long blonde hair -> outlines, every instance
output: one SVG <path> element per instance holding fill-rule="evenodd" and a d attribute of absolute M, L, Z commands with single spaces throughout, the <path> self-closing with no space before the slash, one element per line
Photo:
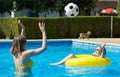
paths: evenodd
<path fill-rule="evenodd" d="M 12 54 L 16 57 L 18 57 L 18 53 L 19 53 L 25 50 L 26 42 L 26 40 L 24 36 L 16 36 L 18 37 L 14 37 L 12 46 L 11 50 Z"/>

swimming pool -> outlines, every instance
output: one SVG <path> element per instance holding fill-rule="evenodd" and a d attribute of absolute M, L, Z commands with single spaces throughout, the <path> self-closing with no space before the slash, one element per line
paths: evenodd
<path fill-rule="evenodd" d="M 46 51 L 41 54 L 40 54 L 37 56 L 32 57 L 34 64 L 32 69 L 33 77 L 120 77 L 120 58 L 119 60 L 120 52 L 120 48 L 119 46 L 115 46 L 109 45 L 108 44 L 105 46 L 108 54 L 105 56 L 110 58 L 112 63 L 111 64 L 107 66 L 91 67 L 68 67 L 63 64 L 62 65 L 54 66 L 49 65 L 50 63 L 57 62 L 62 59 L 66 56 L 71 53 L 76 54 L 91 54 L 94 50 L 99 44 L 90 43 L 80 42 L 68 40 L 69 41 L 65 41 L 61 40 L 63 41 L 48 41 L 48 46 Z M 10 52 L 10 48 L 12 44 L 12 42 L 0 42 L 0 77 L 14 77 L 15 68 L 12 56 Z M 32 49 L 37 48 L 41 45 L 41 41 L 29 41 L 27 44 L 27 49 Z"/>

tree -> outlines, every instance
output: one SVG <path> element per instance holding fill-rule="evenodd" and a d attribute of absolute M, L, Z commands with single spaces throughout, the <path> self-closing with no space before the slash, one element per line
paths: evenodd
<path fill-rule="evenodd" d="M 45 1 L 41 0 L 37 0 L 33 3 L 35 4 L 34 9 L 38 12 L 40 12 L 49 13 L 49 12 L 54 10 L 54 6 L 55 2 L 54 0 L 43 0 Z"/>
<path fill-rule="evenodd" d="M 120 0 L 118 0 L 117 7 L 118 16 L 120 16 Z"/>
<path fill-rule="evenodd" d="M 12 8 L 12 0 L 0 0 L 0 13 L 9 12 L 10 12 L 10 11 Z"/>
<path fill-rule="evenodd" d="M 55 1 L 53 0 L 16 0 L 16 1 L 18 4 L 18 10 L 20 10 L 26 8 L 30 10 L 34 11 L 35 15 L 36 17 L 38 13 L 39 12 L 43 12 L 47 13 L 51 10 L 53 9 L 51 8 L 55 8 L 53 6 Z"/>
<path fill-rule="evenodd" d="M 68 3 L 72 2 L 78 5 L 79 8 L 81 13 L 83 13 L 86 11 L 84 10 L 90 10 L 95 8 L 96 6 L 96 2 L 99 0 L 55 0 L 56 3 L 55 4 L 56 9 L 55 7 L 56 11 L 58 11 L 60 16 L 62 16 L 64 12 L 64 8 Z M 83 15 L 84 15 L 85 14 L 83 14 Z"/>
<path fill-rule="evenodd" d="M 80 16 L 81 14 L 85 15 L 86 14 L 85 11 L 88 10 L 94 9 L 95 5 L 96 7 L 96 1 L 98 0 L 0 0 L 0 13 L 5 13 L 3 12 L 9 11 L 13 9 L 13 2 L 16 1 L 17 3 L 17 9 L 18 11 L 23 9 L 26 8 L 31 10 L 34 11 L 35 15 L 36 14 L 35 16 L 37 16 L 38 12 L 42 12 L 47 13 L 55 11 L 57 11 L 61 17 L 62 16 L 64 15 L 64 8 L 68 3 L 72 2 L 78 5 L 80 10 Z"/>

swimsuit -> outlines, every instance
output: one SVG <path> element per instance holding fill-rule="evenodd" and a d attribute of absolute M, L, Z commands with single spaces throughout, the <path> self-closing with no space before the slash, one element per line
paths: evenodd
<path fill-rule="evenodd" d="M 33 64 L 33 61 L 31 59 L 28 64 L 24 65 L 16 65 L 16 68 L 21 68 L 22 69 L 27 68 L 31 68 Z M 16 75 L 29 75 L 29 73 L 23 72 L 15 72 Z"/>
<path fill-rule="evenodd" d="M 33 61 L 31 59 L 28 64 L 24 65 L 16 65 L 16 68 L 31 68 L 33 64 Z"/>

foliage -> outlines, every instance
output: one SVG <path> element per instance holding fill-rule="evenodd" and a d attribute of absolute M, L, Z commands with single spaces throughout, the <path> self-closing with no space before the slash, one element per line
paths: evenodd
<path fill-rule="evenodd" d="M 62 16 L 64 12 L 64 8 L 68 3 L 72 2 L 78 5 L 80 9 L 80 11 L 89 10 L 94 9 L 96 5 L 96 2 L 99 0 L 54 0 L 56 1 L 55 6 L 57 11 L 59 12 L 60 16 Z"/>
<path fill-rule="evenodd" d="M 9 12 L 10 12 L 11 9 L 12 11 L 12 1 L 14 0 L 0 0 L 0 13 Z"/>
<path fill-rule="evenodd" d="M 94 8 L 96 4 L 96 1 L 98 0 L 0 0 L 0 13 L 3 13 L 7 11 L 8 12 L 10 12 L 10 10 L 13 10 L 13 2 L 16 1 L 17 3 L 17 9 L 18 11 L 23 9 L 26 8 L 34 11 L 36 15 L 37 14 L 39 13 L 37 12 L 43 12 L 48 13 L 54 11 L 60 12 L 58 13 L 60 14 L 58 15 L 63 16 L 64 12 L 64 8 L 68 3 L 72 2 L 78 5 L 80 9 L 80 11 L 83 11 L 87 9 L 90 10 L 90 9 L 94 9 Z"/>
<path fill-rule="evenodd" d="M 120 24 L 119 26 L 120 22 L 120 16 L 116 16 L 115 18 L 114 16 L 113 25 L 113 37 L 120 37 Z"/>
<path fill-rule="evenodd" d="M 0 29 L 0 39 L 5 39 L 6 37 L 5 33 L 3 32 L 1 28 Z"/>
<path fill-rule="evenodd" d="M 20 19 L 21 19 L 21 20 L 25 26 L 25 34 L 27 39 L 38 39 L 42 38 L 42 36 L 38 26 L 38 22 L 45 22 L 46 26 L 45 25 L 46 29 L 47 37 L 49 39 L 72 38 L 77 38 L 79 37 L 79 33 L 87 33 L 85 32 L 90 31 L 92 32 L 92 36 L 89 37 L 96 38 L 109 38 L 110 36 L 111 31 L 109 30 L 111 30 L 110 27 L 111 29 L 110 22 L 110 16 L 97 16 L 99 17 L 93 16 L 94 17 L 90 16 L 78 16 L 74 18 L 63 17 L 57 18 L 36 18 L 32 17 L 34 18 L 29 17 L 17 18 L 0 18 L 0 24 L 1 22 L 0 27 L 1 31 L 0 33 L 3 33 L 4 36 L 2 36 L 3 39 L 6 35 L 6 37 L 13 38 L 13 36 L 15 36 L 19 34 L 21 30 L 17 23 L 17 20 Z M 119 23 L 120 25 L 120 17 L 115 17 L 114 15 L 113 30 L 113 37 L 120 37 L 120 31 L 119 33 L 120 28 Z M 0 37 L 1 39 L 1 34 Z"/>
<path fill-rule="evenodd" d="M 118 0 L 117 4 L 117 8 L 118 16 L 120 16 L 120 0 Z"/>
<path fill-rule="evenodd" d="M 1 38 L 6 38 L 4 37 L 9 38 L 13 38 L 14 36 L 19 34 L 18 29 L 17 22 L 16 18 L 0 18 L 0 24 L 1 22 L 0 26 L 1 32 L 0 33 L 3 35 L 0 35 Z"/>

